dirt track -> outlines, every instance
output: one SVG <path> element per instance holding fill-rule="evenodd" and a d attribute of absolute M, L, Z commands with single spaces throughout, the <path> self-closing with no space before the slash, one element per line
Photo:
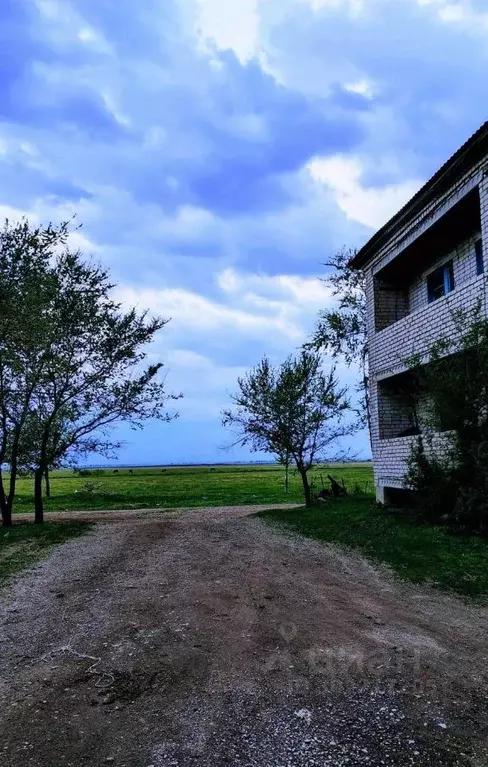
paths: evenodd
<path fill-rule="evenodd" d="M 252 517 L 255 508 L 183 512 L 145 517 L 141 513 L 113 516 L 113 524 L 98 524 L 92 534 L 59 547 L 49 560 L 18 580 L 0 610 L 1 705 L 0 764 L 4 767 L 47 767 L 112 764 L 118 767 L 212 766 L 291 767 L 378 765 L 486 765 L 488 749 L 486 717 L 488 612 L 429 590 L 402 586 L 357 558 L 314 543 L 285 536 Z"/>

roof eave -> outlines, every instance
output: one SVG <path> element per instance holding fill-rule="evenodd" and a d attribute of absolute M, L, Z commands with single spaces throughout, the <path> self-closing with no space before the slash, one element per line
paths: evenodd
<path fill-rule="evenodd" d="M 470 156 L 479 144 L 485 144 L 488 152 L 488 120 L 457 151 L 406 204 L 403 208 L 388 221 L 356 254 L 349 263 L 350 268 L 361 269 L 366 265 L 395 233 L 401 226 L 426 205 L 428 197 L 432 197 L 437 187 L 456 171 L 459 175 L 461 165 L 463 173 L 478 162 L 479 158 L 475 157 L 470 160 Z M 451 179 L 448 185 L 454 184 Z"/>

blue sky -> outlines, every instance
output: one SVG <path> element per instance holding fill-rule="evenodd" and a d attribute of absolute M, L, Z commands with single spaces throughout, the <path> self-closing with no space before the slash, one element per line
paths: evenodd
<path fill-rule="evenodd" d="M 220 413 L 237 378 L 265 352 L 276 362 L 300 346 L 312 329 L 317 311 L 332 301 L 318 277 L 324 274 L 321 264 L 343 245 L 359 246 L 404 203 L 453 151 L 487 118 L 488 8 L 483 0 L 126 0 L 2 0 L 0 12 L 0 217 L 26 215 L 43 223 L 77 214 L 84 227 L 74 237 L 74 243 L 112 269 L 120 299 L 172 318 L 149 353 L 166 361 L 169 388 L 184 391 L 179 420 L 170 425 L 151 424 L 142 432 L 121 432 L 126 443 L 119 460 L 132 464 L 247 459 L 245 451 L 221 452 L 229 437 L 220 429 Z M 364 434 L 356 439 L 354 449 L 367 456 L 367 440 Z M 353 382 L 354 372 L 338 366 L 342 381 Z"/>

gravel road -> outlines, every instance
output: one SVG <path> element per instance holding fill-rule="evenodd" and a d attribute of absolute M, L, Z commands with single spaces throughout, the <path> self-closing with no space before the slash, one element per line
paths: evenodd
<path fill-rule="evenodd" d="M 32 568 L 4 593 L 0 605 L 0 764 L 4 767 L 76 767 L 113 764 L 117 767 L 220 767 L 281 767 L 451 765 L 482 767 L 488 763 L 487 695 L 488 611 L 428 589 L 399 584 L 388 572 L 375 569 L 359 557 L 276 531 L 253 516 L 256 507 L 151 514 L 127 513 L 107 517 L 86 536 L 56 548 L 47 561 Z"/>

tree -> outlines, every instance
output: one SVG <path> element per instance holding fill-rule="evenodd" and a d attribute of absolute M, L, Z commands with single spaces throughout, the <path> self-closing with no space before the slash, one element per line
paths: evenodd
<path fill-rule="evenodd" d="M 6 221 L 0 232 L 0 508 L 3 525 L 8 526 L 12 521 L 12 510 L 19 466 L 18 459 L 20 440 L 34 392 L 39 383 L 39 376 L 43 371 L 45 360 L 45 337 L 49 320 L 44 310 L 52 288 L 52 273 L 51 258 L 55 248 L 64 246 L 68 236 L 68 224 L 64 223 L 56 227 L 31 227 L 25 220 L 13 225 Z M 4 481 L 3 468 L 7 463 L 10 468 L 8 482 Z"/>
<path fill-rule="evenodd" d="M 236 431 L 236 444 L 249 447 L 254 451 L 263 451 L 283 459 L 287 454 L 293 460 L 302 480 L 306 507 L 311 506 L 313 502 L 308 473 L 315 462 L 325 458 L 332 448 L 337 449 L 338 440 L 354 431 L 355 426 L 344 419 L 350 408 L 345 389 L 338 388 L 334 369 L 324 373 L 319 353 L 303 350 L 298 357 L 289 357 L 281 364 L 274 367 L 266 357 L 254 368 L 238 380 L 238 392 L 232 396 L 233 407 L 223 412 L 223 425 Z"/>
<path fill-rule="evenodd" d="M 166 401 L 180 395 L 166 394 L 164 378 L 160 375 L 162 363 L 144 365 L 147 346 L 168 321 L 133 309 L 126 311 L 111 297 L 113 286 L 107 271 L 66 247 L 67 225 L 60 230 L 62 237 L 52 237 L 49 242 L 47 264 L 36 251 L 32 260 L 41 262 L 38 269 L 39 285 L 35 316 L 40 322 L 23 338 L 17 333 L 5 365 L 7 379 L 12 383 L 18 371 L 16 410 L 11 405 L 11 386 L 4 386 L 0 378 L 0 411 L 6 413 L 5 424 L 7 443 L 4 459 L 11 467 L 11 482 L 20 467 L 34 472 L 35 516 L 38 523 L 43 521 L 42 479 L 48 469 L 92 452 L 108 454 L 120 445 L 110 439 L 110 430 L 116 423 L 125 422 L 136 428 L 149 419 L 168 420 L 175 416 L 165 412 Z M 20 242 L 17 254 L 22 274 L 23 256 L 31 257 Z M 7 251 L 4 260 L 12 259 L 12 251 Z"/>
<path fill-rule="evenodd" d="M 367 342 L 365 276 L 363 271 L 351 268 L 350 262 L 357 251 L 344 248 L 324 265 L 333 269 L 332 273 L 323 280 L 332 290 L 332 294 L 337 300 L 337 305 L 332 309 L 326 309 L 320 312 L 316 327 L 311 341 L 307 344 L 307 348 L 317 351 L 321 350 L 335 358 L 342 357 L 348 366 L 355 364 L 359 367 L 360 375 L 359 390 L 361 394 L 362 405 L 361 412 L 365 424 L 370 428 L 369 385 L 368 372 L 368 347 Z"/>
<path fill-rule="evenodd" d="M 442 338 L 432 345 L 426 359 L 417 355 L 407 360 L 416 382 L 417 417 L 421 433 L 413 445 L 407 478 L 407 487 L 417 492 L 421 514 L 433 522 L 446 522 L 457 527 L 488 534 L 488 322 L 482 315 L 480 306 L 471 311 L 456 311 L 452 313 L 455 329 L 450 338 Z"/>

